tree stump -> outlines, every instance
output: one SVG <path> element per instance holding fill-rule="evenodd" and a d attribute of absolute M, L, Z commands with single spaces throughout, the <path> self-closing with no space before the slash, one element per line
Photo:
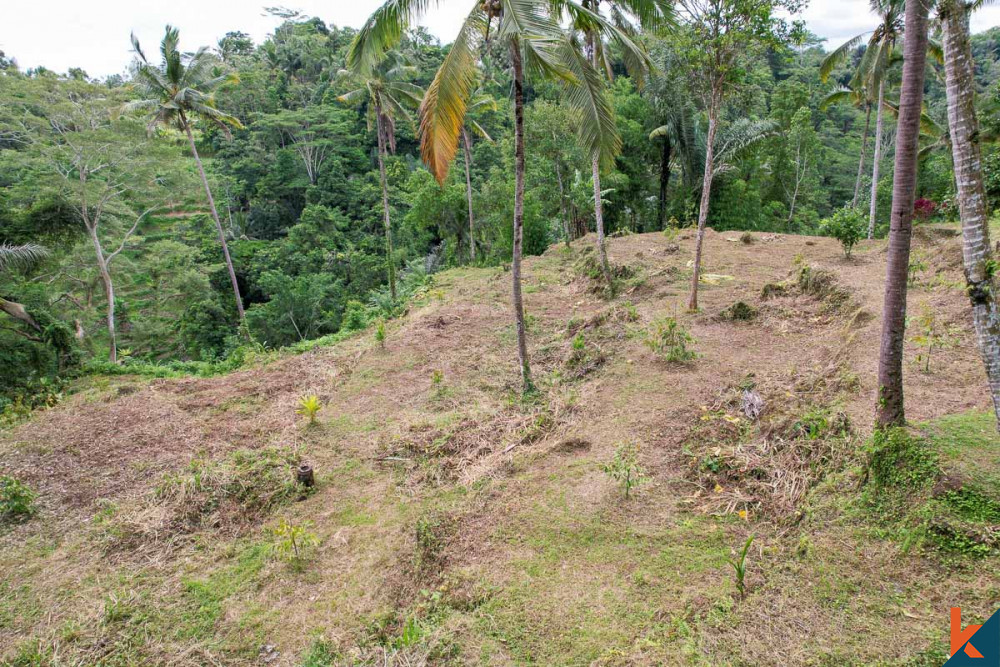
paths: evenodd
<path fill-rule="evenodd" d="M 302 464 L 297 469 L 296 474 L 297 482 L 308 488 L 314 486 L 315 481 L 313 468 L 307 464 Z"/>

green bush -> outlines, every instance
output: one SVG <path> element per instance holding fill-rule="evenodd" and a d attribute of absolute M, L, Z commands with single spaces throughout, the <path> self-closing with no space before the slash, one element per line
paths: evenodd
<path fill-rule="evenodd" d="M 22 482 L 11 476 L 0 475 L 0 521 L 7 522 L 19 522 L 31 517 L 35 513 L 34 503 L 38 495 Z"/>
<path fill-rule="evenodd" d="M 679 324 L 675 318 L 668 317 L 653 322 L 653 328 L 647 334 L 645 343 L 652 351 L 660 356 L 666 361 L 674 363 L 681 363 L 693 360 L 697 357 L 697 353 L 689 347 L 695 341 L 683 326 Z"/>
<path fill-rule="evenodd" d="M 824 234 L 840 241 L 846 257 L 850 257 L 854 246 L 867 235 L 867 222 L 865 217 L 859 210 L 848 207 L 844 207 L 838 210 L 829 218 L 823 221 L 821 229 Z"/>

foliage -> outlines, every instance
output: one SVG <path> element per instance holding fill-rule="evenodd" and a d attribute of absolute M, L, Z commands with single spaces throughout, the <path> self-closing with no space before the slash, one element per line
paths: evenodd
<path fill-rule="evenodd" d="M 673 317 L 666 317 L 653 322 L 652 327 L 647 333 L 644 342 L 651 350 L 666 361 L 672 363 L 683 363 L 691 361 L 697 358 L 697 353 L 689 347 L 695 342 L 688 331 Z"/>
<path fill-rule="evenodd" d="M 602 470 L 613 480 L 619 483 L 623 491 L 626 501 L 630 496 L 632 489 L 648 481 L 645 470 L 639 462 L 639 445 L 633 442 L 627 442 L 617 446 L 611 462 L 602 466 Z"/>
<path fill-rule="evenodd" d="M 12 476 L 0 475 L 0 522 L 19 522 L 31 517 L 35 512 L 34 503 L 38 495 L 25 484 Z"/>
<path fill-rule="evenodd" d="M 299 524 L 291 523 L 287 518 L 282 517 L 278 525 L 271 530 L 275 539 L 272 545 L 272 552 L 282 558 L 294 563 L 300 562 L 307 550 L 319 545 L 319 539 L 315 533 L 310 530 L 314 526 L 310 521 Z"/>
<path fill-rule="evenodd" d="M 316 395 L 309 395 L 301 398 L 298 403 L 298 407 L 295 413 L 301 415 L 308 417 L 310 427 L 317 424 L 317 415 L 322 407 L 320 400 Z"/>
<path fill-rule="evenodd" d="M 745 583 L 746 571 L 746 562 L 749 550 L 754 540 L 755 536 L 751 535 L 746 541 L 736 558 L 727 561 L 734 570 L 736 587 L 739 597 L 742 599 L 746 597 L 746 587 Z"/>
<path fill-rule="evenodd" d="M 867 218 L 857 209 L 845 207 L 838 210 L 821 224 L 823 233 L 836 239 L 841 242 L 846 257 L 850 257 L 854 246 L 867 235 Z"/>

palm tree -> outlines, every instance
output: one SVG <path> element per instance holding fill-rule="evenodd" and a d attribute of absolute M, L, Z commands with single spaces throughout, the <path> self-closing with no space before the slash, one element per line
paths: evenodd
<path fill-rule="evenodd" d="M 461 134 L 464 156 L 465 168 L 466 191 L 468 208 L 469 228 L 470 260 L 473 264 L 476 260 L 476 250 L 475 231 L 471 177 L 472 160 L 470 130 L 492 144 L 493 140 L 483 127 L 476 121 L 467 115 Z M 496 111 L 497 107 L 496 101 L 487 94 L 480 92 L 473 96 L 468 106 L 467 114 L 477 110 L 486 109 Z"/>
<path fill-rule="evenodd" d="M 996 264 L 990 242 L 988 213 L 983 176 L 979 125 L 975 105 L 974 63 L 969 40 L 969 14 L 983 2 L 967 2 L 963 0 L 939 0 L 938 9 L 943 39 L 947 102 L 952 153 L 957 185 L 957 195 L 963 231 L 963 256 L 969 297 L 971 301 L 974 325 L 1000 430 L 1000 306 L 998 298 L 1000 284 L 995 275 Z"/>
<path fill-rule="evenodd" d="M 606 0 L 611 18 L 607 20 L 601 13 L 601 0 L 583 0 L 579 3 L 569 0 L 552 0 L 562 15 L 570 19 L 573 28 L 583 34 L 585 50 L 595 71 L 603 71 L 609 81 L 613 78 L 608 46 L 611 42 L 620 49 L 626 66 L 633 78 L 641 83 L 646 72 L 652 67 L 645 49 L 632 39 L 637 33 L 636 24 L 647 30 L 656 30 L 673 22 L 672 4 L 664 0 Z M 596 238 L 600 266 L 609 290 L 614 295 L 614 284 L 607 256 L 600 175 L 600 154 L 590 155 L 594 196 Z"/>
<path fill-rule="evenodd" d="M 897 129 L 893 197 L 878 376 L 879 393 L 877 402 L 876 423 L 878 427 L 900 426 L 905 423 L 903 384 L 903 353 L 906 313 L 906 299 L 913 211 L 915 198 L 919 142 L 928 42 L 929 1 L 919 0 L 906 3 L 905 16 L 904 59 Z"/>
<path fill-rule="evenodd" d="M 192 123 L 195 119 L 222 129 L 228 136 L 230 127 L 243 128 L 238 119 L 219 110 L 214 100 L 214 90 L 224 83 L 239 81 L 235 74 L 217 75 L 213 70 L 219 62 L 206 47 L 201 47 L 193 55 L 185 56 L 178 50 L 179 30 L 168 25 L 160 47 L 162 62 L 157 66 L 150 64 L 135 35 L 131 34 L 131 42 L 137 57 L 133 70 L 134 79 L 146 98 L 126 104 L 124 110 L 150 110 L 149 130 L 159 125 L 174 126 L 186 135 L 198 169 L 216 227 L 233 290 L 240 322 L 244 322 L 244 309 L 239 287 L 223 229 L 207 177 L 196 146 L 192 130 Z"/>
<path fill-rule="evenodd" d="M 852 204 L 852 208 L 856 209 L 858 205 L 869 139 L 872 108 L 875 102 L 872 98 L 870 89 L 861 81 L 852 80 L 848 86 L 840 87 L 829 94 L 820 104 L 820 110 L 826 110 L 831 104 L 847 102 L 856 107 L 863 107 L 865 112 L 865 123 L 861 150 Z"/>
<path fill-rule="evenodd" d="M 417 86 L 402 80 L 416 75 L 416 69 L 400 52 L 390 52 L 373 67 L 361 72 L 342 71 L 342 75 L 355 81 L 359 87 L 338 97 L 340 101 L 349 103 L 366 102 L 368 106 L 369 129 L 374 125 L 377 137 L 377 155 L 382 195 L 384 229 L 386 240 L 386 258 L 391 297 L 395 301 L 397 297 L 394 250 L 392 235 L 385 159 L 390 152 L 394 154 L 396 146 L 395 129 L 397 120 L 402 119 L 412 123 L 412 119 L 406 107 L 417 108 L 423 96 L 423 91 Z"/>
<path fill-rule="evenodd" d="M 420 135 L 423 160 L 439 182 L 443 183 L 456 153 L 479 66 L 478 48 L 486 40 L 493 38 L 508 50 L 512 70 L 515 158 L 515 191 L 511 274 L 513 303 L 522 386 L 525 394 L 534 390 L 527 347 L 521 283 L 525 178 L 524 85 L 526 74 L 557 79 L 567 84 L 569 101 L 579 109 L 581 142 L 591 154 L 598 154 L 602 161 L 611 159 L 621 144 L 599 75 L 580 51 L 579 45 L 571 42 L 551 14 L 549 0 L 469 0 L 470 11 L 427 91 L 420 108 Z M 348 53 L 348 66 L 357 71 L 370 71 L 430 5 L 429 0 L 388 0 L 371 15 L 358 33 Z"/>
<path fill-rule="evenodd" d="M 12 245 L 5 243 L 0 243 L 0 273 L 17 269 L 26 270 L 48 256 L 48 251 L 41 246 L 34 244 Z M 0 311 L 28 325 L 38 333 L 42 333 L 42 328 L 34 319 L 22 304 L 0 297 Z"/>
<path fill-rule="evenodd" d="M 828 55 L 821 64 L 820 73 L 821 80 L 827 81 L 834 68 L 846 60 L 868 35 L 866 50 L 851 81 L 851 88 L 856 91 L 878 91 L 875 102 L 876 114 L 876 126 L 868 237 L 873 238 L 877 206 L 877 195 L 882 153 L 882 140 L 884 124 L 884 110 L 888 70 L 893 60 L 893 52 L 903 31 L 904 0 L 870 0 L 871 9 L 880 17 L 879 25 L 872 31 L 856 35 Z"/>

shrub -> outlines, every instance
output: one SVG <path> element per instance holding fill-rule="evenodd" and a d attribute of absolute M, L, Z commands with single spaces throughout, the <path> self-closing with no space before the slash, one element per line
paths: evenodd
<path fill-rule="evenodd" d="M 290 523 L 286 518 L 282 518 L 278 526 L 272 529 L 275 540 L 272 545 L 272 552 L 278 556 L 291 562 L 300 562 L 306 550 L 319 545 L 319 540 L 315 533 L 309 530 L 313 525 L 309 522 L 298 524 Z"/>
<path fill-rule="evenodd" d="M 375 340 L 378 344 L 380 348 L 385 349 L 386 333 L 385 320 L 380 318 L 376 324 L 375 333 Z"/>
<path fill-rule="evenodd" d="M 31 517 L 35 513 L 34 502 L 38 495 L 22 482 L 11 476 L 0 475 L 0 521 L 19 522 Z"/>
<path fill-rule="evenodd" d="M 841 242 L 846 257 L 850 257 L 854 246 L 865 237 L 867 230 L 867 223 L 862 213 L 858 210 L 849 207 L 845 207 L 838 210 L 829 218 L 822 222 L 822 230 L 825 235 L 835 238 Z"/>
<path fill-rule="evenodd" d="M 308 417 L 310 426 L 317 424 L 317 415 L 322 407 L 320 399 L 315 395 L 309 395 L 300 398 L 296 414 L 302 415 Z"/>
<path fill-rule="evenodd" d="M 698 355 L 689 347 L 694 341 L 690 334 L 672 317 L 667 317 L 653 322 L 653 328 L 647 335 L 645 343 L 651 350 L 669 362 L 683 363 L 695 359 Z"/>

